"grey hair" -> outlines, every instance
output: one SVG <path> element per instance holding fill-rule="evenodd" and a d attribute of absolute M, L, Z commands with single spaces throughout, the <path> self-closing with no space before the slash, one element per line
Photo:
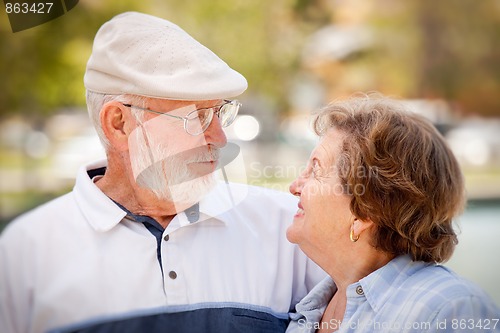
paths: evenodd
<path fill-rule="evenodd" d="M 145 107 L 146 105 L 147 97 L 127 94 L 116 95 L 104 94 L 86 90 L 86 97 L 87 107 L 90 119 L 106 152 L 109 147 L 109 142 L 104 133 L 100 119 L 100 114 L 103 106 L 108 102 L 115 101 L 126 104 L 130 104 L 141 107 Z M 136 110 L 138 111 L 133 113 L 135 117 L 138 121 L 142 121 L 144 112 L 140 110 Z"/>

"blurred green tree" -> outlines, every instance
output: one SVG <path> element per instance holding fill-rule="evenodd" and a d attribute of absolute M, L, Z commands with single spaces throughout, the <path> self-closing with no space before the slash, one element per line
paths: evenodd
<path fill-rule="evenodd" d="M 130 0 L 117 1 L 113 0 L 100 3 L 93 1 L 81 1 L 73 10 L 54 20 L 36 27 L 16 33 L 12 33 L 8 24 L 7 16 L 3 13 L 0 29 L 1 46 L 0 51 L 0 68 L 3 78 L 0 83 L 0 115 L 15 113 L 21 113 L 27 117 L 48 115 L 61 107 L 83 105 L 85 100 L 83 85 L 83 75 L 87 58 L 90 54 L 93 37 L 99 26 L 115 13 L 125 10 L 133 10 L 141 7 L 137 2 Z"/>
<path fill-rule="evenodd" d="M 272 2 L 264 0 L 175 0 L 169 1 L 153 0 L 140 2 L 131 0 L 82 1 L 71 11 L 59 18 L 37 27 L 17 33 L 11 32 L 5 12 L 0 15 L 0 71 L 3 75 L 0 85 L 0 116 L 15 113 L 36 116 L 48 115 L 63 106 L 84 106 L 83 75 L 95 33 L 100 25 L 117 13 L 129 10 L 136 10 L 164 17 L 176 23 L 205 44 L 248 78 L 251 93 L 264 96 L 274 101 L 280 111 L 287 110 L 289 87 L 298 70 L 303 70 L 300 57 L 306 37 L 327 23 L 338 24 L 339 13 L 345 5 L 346 1 L 310 0 L 277 0 Z M 410 98 L 439 97 L 457 101 L 465 111 L 486 115 L 499 115 L 500 102 L 495 93 L 500 90 L 500 6 L 497 0 L 457 0 L 453 2 L 422 0 L 399 1 L 393 0 L 360 1 L 370 8 L 363 22 L 381 35 L 379 46 L 324 73 L 326 84 L 350 79 L 362 72 L 369 76 L 363 85 L 351 87 L 357 90 L 377 90 Z M 345 66 L 354 68 L 354 73 L 345 70 L 344 79 L 336 72 Z M 333 96 L 336 92 L 336 86 L 331 86 Z"/>
<path fill-rule="evenodd" d="M 421 70 L 415 74 L 416 84 L 416 94 L 423 96 L 440 96 L 457 102 L 465 112 L 486 115 L 500 115 L 500 100 L 496 97 L 500 89 L 500 5 L 498 1 L 485 0 L 481 1 L 469 0 L 463 0 L 455 1 L 452 5 L 443 1 L 415 0 L 417 21 L 421 36 L 420 50 L 417 54 L 420 60 L 418 66 Z"/>
<path fill-rule="evenodd" d="M 454 1 L 410 0 L 403 4 L 396 0 L 383 0 L 370 16 L 370 23 L 379 34 L 382 46 L 370 60 L 373 69 L 382 87 L 408 98 L 442 98 L 456 103 L 463 113 L 476 114 L 486 116 L 500 116 L 500 100 L 496 97 L 500 87 L 500 2 L 493 0 L 458 0 Z"/>

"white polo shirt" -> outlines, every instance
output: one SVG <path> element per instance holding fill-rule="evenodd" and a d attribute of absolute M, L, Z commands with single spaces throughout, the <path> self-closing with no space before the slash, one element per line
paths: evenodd
<path fill-rule="evenodd" d="M 53 332 L 234 332 L 236 327 L 241 332 L 283 332 L 288 322 L 288 314 L 313 286 L 326 275 L 297 248 L 286 240 L 285 233 L 297 207 L 296 199 L 288 194 L 240 184 L 220 184 L 199 203 L 199 219 L 192 223 L 183 211 L 174 218 L 158 239 L 141 223 L 133 220 L 92 182 L 88 171 L 106 166 L 101 163 L 81 168 L 73 191 L 25 214 L 12 222 L 0 236 L 0 333 Z"/>

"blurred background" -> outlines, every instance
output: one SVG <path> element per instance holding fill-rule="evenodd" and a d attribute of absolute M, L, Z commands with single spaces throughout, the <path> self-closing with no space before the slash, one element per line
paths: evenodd
<path fill-rule="evenodd" d="M 144 0 L 81 0 L 76 7 L 61 17 L 32 29 L 12 33 L 5 10 L 0 12 L 0 196 L 0 230 L 16 216 L 71 189 L 76 171 L 80 165 L 103 157 L 103 152 L 86 114 L 83 75 L 95 33 L 101 24 L 120 12 L 134 10 L 150 13 L 173 21 L 212 50 L 248 79 L 249 89 L 240 97 L 243 107 L 237 121 L 228 130 L 228 138 L 240 146 L 245 163 L 246 183 L 287 191 L 290 182 L 298 175 L 316 142 L 310 126 L 310 113 L 330 101 L 360 91 L 376 91 L 404 100 L 412 110 L 429 118 L 447 139 L 464 170 L 469 202 L 466 210 L 457 223 L 460 243 L 453 258 L 447 265 L 480 285 L 500 304 L 500 265 L 495 253 L 500 253 L 500 81 L 500 0 L 467 0 L 443 1 L 419 0 L 251 0 Z"/>

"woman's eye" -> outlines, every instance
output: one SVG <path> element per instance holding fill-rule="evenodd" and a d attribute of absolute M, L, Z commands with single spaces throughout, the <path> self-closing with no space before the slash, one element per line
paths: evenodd
<path fill-rule="evenodd" d="M 320 170 L 321 172 L 319 165 L 317 161 L 315 161 L 314 163 L 313 161 L 312 169 L 312 173 L 314 177 L 316 177 L 320 176 Z"/>

